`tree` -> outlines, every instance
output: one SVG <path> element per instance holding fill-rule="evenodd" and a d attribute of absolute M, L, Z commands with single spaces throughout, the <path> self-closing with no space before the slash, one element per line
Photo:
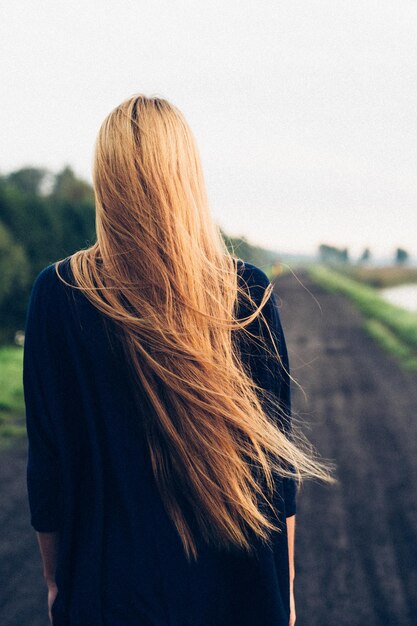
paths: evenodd
<path fill-rule="evenodd" d="M 52 199 L 69 201 L 73 203 L 90 202 L 94 202 L 94 195 L 92 187 L 86 182 L 76 177 L 71 167 L 67 166 L 63 168 L 63 170 L 56 175 L 51 195 Z"/>
<path fill-rule="evenodd" d="M 6 226 L 0 222 L 0 273 L 1 277 L 0 286 L 0 337 L 1 341 L 13 339 L 14 325 L 16 319 L 20 319 L 20 323 L 22 326 L 24 318 L 26 301 L 26 296 L 29 285 L 30 271 L 29 263 L 22 246 L 16 243 Z"/>
<path fill-rule="evenodd" d="M 409 256 L 408 252 L 404 249 L 400 247 L 396 249 L 395 256 L 395 263 L 400 265 L 404 264 L 408 261 L 409 257 Z"/>
<path fill-rule="evenodd" d="M 359 263 L 366 263 L 370 260 L 371 256 L 371 253 L 369 248 L 367 246 L 363 251 L 359 259 Z"/>
<path fill-rule="evenodd" d="M 346 263 L 349 261 L 349 257 L 348 248 L 339 248 L 325 244 L 321 244 L 319 247 L 319 255 L 322 261 L 326 263 Z"/>
<path fill-rule="evenodd" d="M 91 186 L 82 180 L 77 179 L 70 168 L 66 168 L 53 179 L 53 187 L 49 194 L 44 182 L 44 171 L 34 168 L 25 168 L 0 177 L 0 270 L 1 274 L 0 297 L 0 342 L 12 340 L 17 329 L 23 328 L 31 284 L 38 272 L 47 265 L 93 243 L 95 239 L 95 218 L 94 197 Z"/>
<path fill-rule="evenodd" d="M 40 195 L 41 191 L 41 187 L 47 173 L 47 169 L 41 168 L 25 167 L 11 173 L 6 177 L 6 181 L 17 189 L 22 193 L 26 195 Z"/>

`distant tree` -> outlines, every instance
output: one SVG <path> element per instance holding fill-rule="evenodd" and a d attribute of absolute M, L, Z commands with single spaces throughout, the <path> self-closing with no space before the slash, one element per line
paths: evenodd
<path fill-rule="evenodd" d="M 268 271 L 268 273 L 276 261 L 277 257 L 277 251 L 267 249 L 250 243 L 245 236 L 235 237 L 227 236 L 220 227 L 220 232 L 230 253 L 235 256 L 250 263 L 254 264 Z"/>
<path fill-rule="evenodd" d="M 14 324 L 17 318 L 20 320 L 21 327 L 24 322 L 25 308 L 30 277 L 30 268 L 28 260 L 22 247 L 14 241 L 11 234 L 5 225 L 0 222 L 0 273 L 1 277 L 0 286 L 0 342 L 11 341 L 13 337 Z"/>
<path fill-rule="evenodd" d="M 361 263 L 361 262 L 365 263 L 369 261 L 371 257 L 371 253 L 369 248 L 367 247 L 366 247 L 359 258 L 359 262 Z"/>
<path fill-rule="evenodd" d="M 45 179 L 45 171 L 34 168 L 25 168 L 0 177 L 0 309 L 0 342 L 13 340 L 16 330 L 23 328 L 31 284 L 38 272 L 47 265 L 93 243 L 95 239 L 95 218 L 94 195 L 90 185 L 76 177 L 70 168 L 66 168 L 56 176 L 50 173 Z M 48 182 L 49 192 L 44 182 Z"/>
<path fill-rule="evenodd" d="M 408 261 L 409 257 L 409 253 L 404 249 L 400 247 L 396 249 L 395 256 L 395 263 L 400 265 L 404 264 Z"/>
<path fill-rule="evenodd" d="M 52 199 L 69 201 L 73 203 L 90 202 L 94 202 L 94 195 L 92 187 L 86 182 L 78 178 L 73 171 L 71 167 L 66 166 L 56 175 L 51 194 Z"/>
<path fill-rule="evenodd" d="M 0 219 L 7 228 L 16 243 L 22 246 L 30 263 L 33 276 L 46 264 L 51 262 L 56 251 L 55 246 L 57 239 L 57 224 L 55 212 L 46 199 L 38 195 L 26 195 L 13 184 L 6 182 L 5 186 L 0 184 Z"/>
<path fill-rule="evenodd" d="M 0 303 L 4 302 L 7 297 L 11 295 L 16 286 L 25 286 L 28 279 L 28 263 L 23 248 L 15 242 L 7 228 L 0 222 L 0 272 L 1 276 L 0 287 Z"/>
<path fill-rule="evenodd" d="M 6 181 L 17 189 L 22 193 L 26 195 L 40 195 L 42 183 L 47 173 L 47 169 L 41 168 L 25 167 L 13 172 L 6 177 Z"/>
<path fill-rule="evenodd" d="M 349 260 L 349 255 L 348 248 L 339 248 L 325 244 L 321 244 L 319 247 L 319 256 L 322 261 L 326 263 L 347 263 Z"/>

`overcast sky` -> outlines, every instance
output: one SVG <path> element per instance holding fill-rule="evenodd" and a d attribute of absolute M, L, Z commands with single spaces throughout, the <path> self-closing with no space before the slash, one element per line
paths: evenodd
<path fill-rule="evenodd" d="M 116 104 L 137 92 L 166 97 L 183 111 L 196 137 L 200 149 L 213 216 L 229 235 L 243 234 L 253 242 L 282 251 L 314 252 L 320 242 L 350 247 L 353 256 L 369 245 L 376 254 L 391 254 L 397 245 L 417 253 L 417 0 L 182 0 L 155 1 L 131 0 L 41 0 L 1 0 L 0 17 L 1 82 L 0 103 L 1 150 L 0 167 L 2 174 L 25 165 L 45 166 L 55 171 L 70 163 L 77 173 L 91 181 L 91 161 L 94 140 L 102 119 Z"/>

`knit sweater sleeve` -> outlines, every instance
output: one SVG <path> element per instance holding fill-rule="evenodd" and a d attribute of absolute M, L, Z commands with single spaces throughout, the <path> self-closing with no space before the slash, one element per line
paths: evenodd
<path fill-rule="evenodd" d="M 30 511 L 30 522 L 34 529 L 40 532 L 51 532 L 58 531 L 60 527 L 60 465 L 57 445 L 53 425 L 61 383 L 60 372 L 60 362 L 63 357 L 59 344 L 59 323 L 54 311 L 53 286 L 52 275 L 54 270 L 51 265 L 39 272 L 33 284 L 26 316 L 23 364 L 23 384 L 26 415 L 26 426 L 28 441 L 27 472 L 27 487 Z"/>

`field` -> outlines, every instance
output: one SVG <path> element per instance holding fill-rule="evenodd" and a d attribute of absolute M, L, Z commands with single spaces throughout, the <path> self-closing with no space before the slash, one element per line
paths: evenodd
<path fill-rule="evenodd" d="M 396 266 L 382 267 L 353 266 L 347 265 L 343 271 L 349 276 L 358 281 L 376 288 L 381 288 L 395 286 L 408 283 L 417 283 L 417 267 Z"/>
<path fill-rule="evenodd" d="M 0 450 L 10 445 L 16 437 L 21 437 L 25 435 L 23 390 L 22 385 L 22 368 L 23 348 L 11 346 L 0 348 Z"/>
<path fill-rule="evenodd" d="M 397 359 L 381 348 L 364 330 L 364 318 L 352 301 L 339 293 L 325 290 L 312 280 L 306 272 L 297 271 L 296 279 L 291 273 L 284 274 L 276 280 L 276 289 L 289 351 L 292 373 L 304 391 L 293 385 L 293 419 L 324 457 L 336 462 L 338 485 L 328 486 L 313 482 L 305 483 L 299 493 L 296 534 L 296 588 L 297 626 L 410 626 L 417 623 L 417 493 L 411 482 L 417 473 L 417 443 L 415 414 L 417 403 L 417 373 L 402 368 Z M 4 626 L 46 626 L 46 594 L 42 584 L 40 561 L 35 535 L 30 527 L 25 485 L 26 442 L 20 437 L 15 446 L 0 453 L 0 497 L 3 504 L 0 511 L 0 579 L 4 581 L 0 589 L 0 623 Z M 12 394 L 12 400 L 18 402 L 18 395 Z"/>
<path fill-rule="evenodd" d="M 311 279 L 323 288 L 332 293 L 346 295 L 364 316 L 364 326 L 367 331 L 381 346 L 394 355 L 405 369 L 417 370 L 417 313 L 405 310 L 385 301 L 375 289 L 325 266 L 310 266 L 308 272 Z"/>

